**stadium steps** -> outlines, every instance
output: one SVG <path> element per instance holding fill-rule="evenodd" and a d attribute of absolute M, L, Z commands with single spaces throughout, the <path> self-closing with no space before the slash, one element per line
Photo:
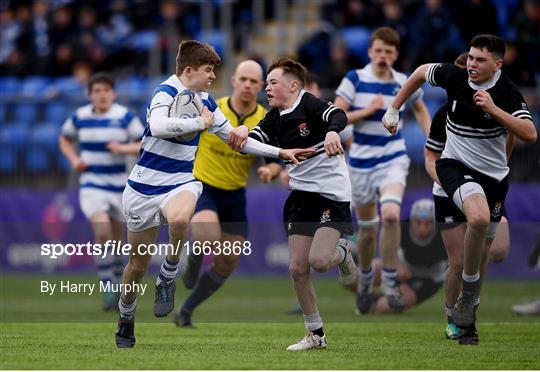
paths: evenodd
<path fill-rule="evenodd" d="M 277 55 L 287 55 L 292 56 L 296 55 L 298 45 L 307 37 L 318 29 L 320 25 L 320 7 L 325 3 L 318 1 L 303 1 L 299 2 L 295 2 L 288 7 L 287 14 L 287 21 L 284 29 L 280 29 L 280 24 L 275 20 L 266 21 L 263 27 L 264 33 L 258 34 L 252 34 L 250 43 L 251 54 L 260 56 L 267 61 L 272 61 Z M 301 20 L 301 24 L 297 23 Z"/>

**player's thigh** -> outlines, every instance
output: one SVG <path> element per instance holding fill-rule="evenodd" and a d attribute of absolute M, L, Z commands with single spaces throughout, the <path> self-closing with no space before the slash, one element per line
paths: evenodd
<path fill-rule="evenodd" d="M 293 278 L 296 276 L 300 276 L 309 275 L 310 267 L 309 260 L 310 248 L 313 240 L 313 236 L 300 235 L 294 234 L 295 235 L 290 235 L 288 239 L 289 243 L 290 255 L 290 260 L 289 269 Z"/>
<path fill-rule="evenodd" d="M 191 221 L 191 231 L 193 240 L 202 242 L 207 241 L 215 242 L 220 240 L 221 236 L 221 231 L 219 218 L 217 212 L 213 210 L 209 209 L 205 209 L 195 213 Z"/>
<path fill-rule="evenodd" d="M 113 240 L 113 232 L 111 223 L 112 223 L 110 216 L 105 212 L 96 212 L 90 217 L 90 221 L 94 235 L 95 239 L 103 243 L 107 240 Z"/>
<path fill-rule="evenodd" d="M 320 227 L 315 233 L 311 246 L 310 250 L 309 257 L 310 262 L 314 262 L 321 261 L 325 262 L 330 261 L 331 257 L 335 251 L 338 241 L 341 237 L 341 233 L 339 230 L 329 227 Z"/>
<path fill-rule="evenodd" d="M 197 198 L 195 194 L 188 190 L 182 190 L 174 195 L 161 206 L 161 212 L 168 224 L 170 229 L 176 225 L 181 225 L 181 227 L 187 227 L 193 215 L 195 209 Z"/>

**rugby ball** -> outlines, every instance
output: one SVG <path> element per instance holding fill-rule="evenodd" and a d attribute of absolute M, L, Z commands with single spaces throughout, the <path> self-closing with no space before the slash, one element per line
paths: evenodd
<path fill-rule="evenodd" d="M 187 89 L 175 96 L 169 110 L 169 117 L 180 118 L 195 118 L 199 116 L 204 106 L 201 98 L 191 90 Z M 178 141 L 189 141 L 197 136 L 198 132 L 193 132 L 175 137 Z"/>

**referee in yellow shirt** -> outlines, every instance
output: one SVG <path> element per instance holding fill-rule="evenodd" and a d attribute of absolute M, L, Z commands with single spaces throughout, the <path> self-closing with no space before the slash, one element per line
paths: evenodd
<path fill-rule="evenodd" d="M 201 135 L 199 146 L 194 165 L 194 176 L 203 182 L 203 192 L 197 203 L 191 226 L 193 242 L 201 245 L 205 242 L 209 242 L 212 248 L 218 241 L 222 250 L 225 242 L 230 242 L 230 247 L 237 246 L 241 247 L 248 235 L 245 186 L 248 180 L 249 171 L 255 159 L 253 155 L 242 154 L 233 150 L 216 136 L 205 131 Z M 263 71 L 261 66 L 253 60 L 245 60 L 238 65 L 231 80 L 233 91 L 232 95 L 217 100 L 218 106 L 233 126 L 246 125 L 251 130 L 266 116 L 266 108 L 256 103 L 257 96 L 263 86 Z M 174 320 L 177 326 L 192 327 L 191 317 L 195 308 L 213 294 L 236 268 L 240 257 L 229 252 L 224 252 L 229 254 L 216 255 L 213 264 L 198 278 L 203 255 L 189 255 L 182 278 L 186 287 L 193 290 L 181 308 L 175 313 Z M 268 182 L 281 173 L 281 165 L 267 160 L 267 165 L 258 168 L 258 174 L 263 182 Z"/>

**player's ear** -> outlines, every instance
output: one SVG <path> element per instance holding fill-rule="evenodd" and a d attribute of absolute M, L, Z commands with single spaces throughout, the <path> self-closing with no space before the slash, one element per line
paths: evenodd
<path fill-rule="evenodd" d="M 503 65 L 503 59 L 496 59 L 495 63 L 495 67 L 498 69 L 501 69 Z"/>

